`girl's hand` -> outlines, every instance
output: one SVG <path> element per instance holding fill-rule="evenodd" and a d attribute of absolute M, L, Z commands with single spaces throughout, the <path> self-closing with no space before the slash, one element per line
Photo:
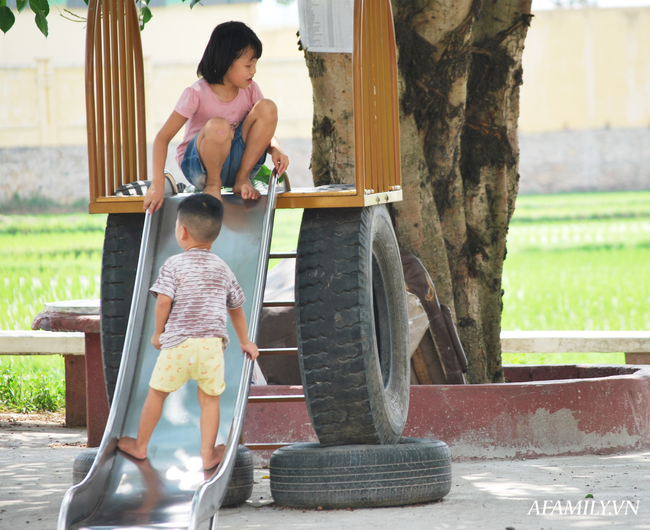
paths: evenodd
<path fill-rule="evenodd" d="M 282 149 L 276 146 L 272 146 L 269 150 L 274 166 L 279 176 L 282 176 L 285 172 L 289 164 L 289 159 L 287 155 L 282 151 Z"/>
<path fill-rule="evenodd" d="M 165 195 L 164 184 L 163 180 L 163 185 L 160 190 L 153 182 L 147 190 L 144 200 L 143 207 L 144 210 L 152 213 L 160 209 L 163 204 Z"/>
<path fill-rule="evenodd" d="M 246 355 L 247 353 L 248 358 L 249 358 L 254 361 L 259 355 L 259 352 L 257 347 L 256 344 L 252 343 L 253 342 L 249 342 L 246 344 L 240 344 L 242 351 L 242 353 Z"/>

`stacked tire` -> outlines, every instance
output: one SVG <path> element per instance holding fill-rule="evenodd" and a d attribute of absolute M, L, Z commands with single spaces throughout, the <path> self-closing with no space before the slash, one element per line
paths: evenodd
<path fill-rule="evenodd" d="M 394 506 L 439 500 L 449 492 L 451 485 L 451 467 L 448 447 L 441 441 L 401 437 L 408 413 L 410 372 L 406 295 L 399 251 L 390 216 L 384 205 L 366 208 L 316 209 L 304 211 L 298 245 L 296 267 L 296 315 L 299 363 L 308 412 L 320 443 L 296 444 L 274 452 L 270 464 L 271 491 L 277 504 L 299 508 L 332 508 Z"/>

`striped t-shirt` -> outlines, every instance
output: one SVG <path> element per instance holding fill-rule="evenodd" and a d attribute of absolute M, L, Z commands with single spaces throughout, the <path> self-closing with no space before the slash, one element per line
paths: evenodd
<path fill-rule="evenodd" d="M 245 302 L 245 297 L 233 273 L 223 260 L 208 250 L 200 249 L 192 249 L 167 259 L 161 268 L 157 279 L 150 290 L 154 295 L 161 294 L 169 296 L 172 300 L 172 309 L 160 339 L 163 349 L 168 349 L 178 345 L 189 338 L 205 338 L 222 337 L 224 341 L 224 350 L 228 342 L 227 327 L 227 309 L 236 309 Z"/>

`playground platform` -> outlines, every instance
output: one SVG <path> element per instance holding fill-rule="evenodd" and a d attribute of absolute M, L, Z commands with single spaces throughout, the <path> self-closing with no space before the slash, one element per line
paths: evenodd
<path fill-rule="evenodd" d="M 357 529 L 418 529 L 557 530 L 561 529 L 615 527 L 629 529 L 650 529 L 650 452 L 625 454 L 590 455 L 517 459 L 481 460 L 454 462 L 452 490 L 443 501 L 429 504 L 390 508 L 343 510 L 297 510 L 275 506 L 271 496 L 267 469 L 256 469 L 254 494 L 244 506 L 219 510 L 219 528 L 238 529 Z M 86 441 L 86 429 L 62 427 L 63 416 L 30 416 L 2 414 L 0 418 L 0 529 L 51 530 L 55 528 L 60 504 L 65 492 L 72 484 L 72 464 L 77 453 L 83 449 Z"/>

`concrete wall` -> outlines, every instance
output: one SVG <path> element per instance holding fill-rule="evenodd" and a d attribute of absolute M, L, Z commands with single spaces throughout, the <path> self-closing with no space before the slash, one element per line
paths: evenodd
<path fill-rule="evenodd" d="M 545 11 L 536 13 L 527 37 L 523 60 L 524 82 L 521 93 L 520 138 L 520 193 L 548 193 L 574 191 L 650 190 L 650 8 L 629 9 L 582 9 Z"/>
<path fill-rule="evenodd" d="M 589 129 L 585 130 L 532 133 L 520 133 L 520 194 L 594 191 L 634 191 L 650 189 L 650 128 L 632 128 L 630 129 Z"/>

